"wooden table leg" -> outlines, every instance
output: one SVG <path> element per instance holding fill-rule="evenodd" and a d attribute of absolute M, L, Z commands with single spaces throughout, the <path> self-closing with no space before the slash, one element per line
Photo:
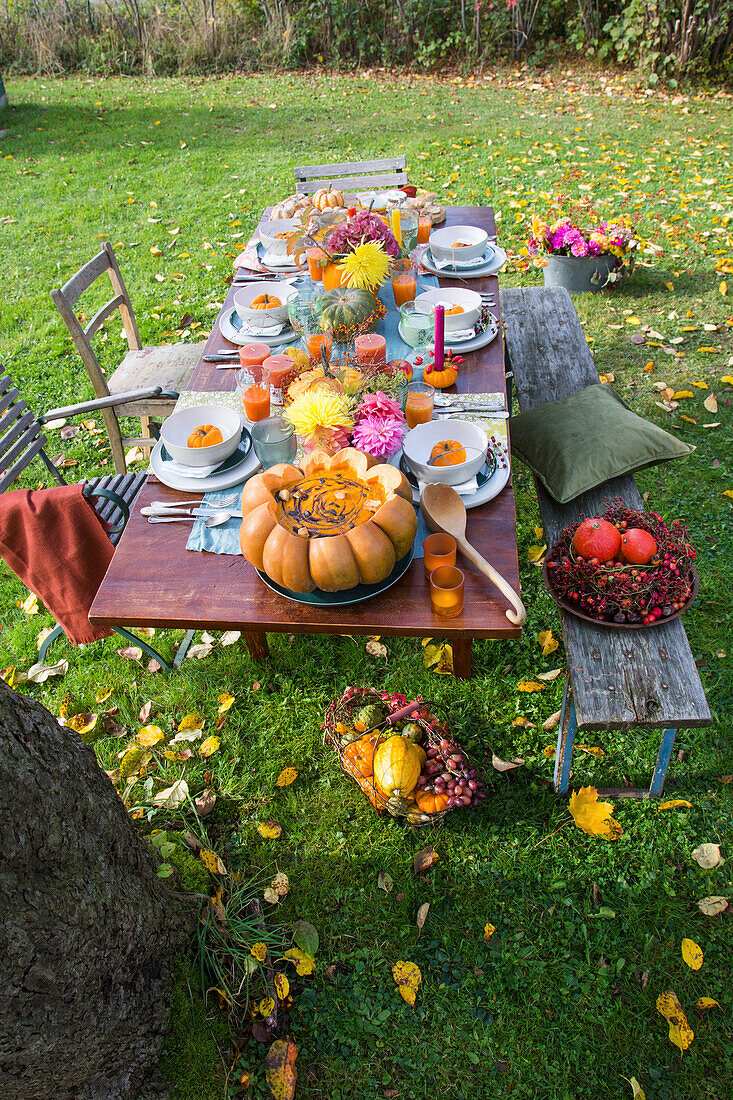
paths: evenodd
<path fill-rule="evenodd" d="M 265 632 L 244 632 L 243 634 L 250 656 L 255 660 L 266 660 L 269 656 L 269 649 Z"/>
<path fill-rule="evenodd" d="M 456 638 L 452 640 L 453 664 L 455 678 L 467 680 L 471 678 L 472 662 L 472 638 Z"/>

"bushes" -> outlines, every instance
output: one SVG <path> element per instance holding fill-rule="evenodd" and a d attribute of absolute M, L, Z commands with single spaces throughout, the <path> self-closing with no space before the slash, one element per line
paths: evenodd
<path fill-rule="evenodd" d="M 529 58 L 540 64 L 569 45 L 584 53 L 634 67 L 652 83 L 661 78 L 677 82 L 684 75 L 729 76 L 733 26 L 733 0 L 577 0 L 577 4 L 556 0 L 157 0 L 4 0 L 0 0 L 0 66 L 16 71 L 51 73 L 77 69 L 98 73 L 157 73 L 258 68 L 269 65 L 305 67 L 317 62 L 334 66 L 399 65 L 435 68 L 453 65 L 476 67 L 502 59 Z"/>

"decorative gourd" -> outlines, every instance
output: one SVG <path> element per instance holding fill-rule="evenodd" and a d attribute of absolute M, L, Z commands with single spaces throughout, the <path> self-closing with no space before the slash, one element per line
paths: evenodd
<path fill-rule="evenodd" d="M 376 746 L 379 740 L 379 734 L 375 733 L 360 738 L 359 740 L 351 743 L 345 750 L 345 755 L 364 777 L 371 777 L 373 773 L 373 764 Z"/>
<path fill-rule="evenodd" d="M 251 300 L 250 304 L 250 308 L 256 310 L 277 308 L 281 306 L 282 304 L 281 300 L 275 296 L 271 296 L 265 293 L 258 296 Z"/>
<path fill-rule="evenodd" d="M 363 731 L 370 729 L 379 724 L 385 716 L 383 708 L 377 704 L 375 703 L 360 708 L 354 721 L 354 725 L 355 729 Z"/>
<path fill-rule="evenodd" d="M 443 467 L 457 465 L 466 462 L 466 452 L 464 447 L 459 441 L 448 439 L 438 442 L 433 446 L 430 457 L 433 465 L 437 467 Z"/>
<path fill-rule="evenodd" d="M 379 788 L 390 797 L 402 797 L 410 795 L 415 788 L 422 765 L 415 744 L 398 735 L 389 738 L 378 746 L 374 759 L 374 778 Z"/>
<path fill-rule="evenodd" d="M 425 367 L 424 372 L 424 377 L 427 382 L 434 387 L 440 389 L 445 388 L 455 383 L 458 373 L 457 368 L 450 365 L 447 359 L 443 371 L 436 371 L 432 363 Z"/>
<path fill-rule="evenodd" d="M 330 208 L 344 207 L 344 195 L 342 191 L 332 189 L 330 186 L 326 189 L 320 189 L 313 194 L 312 199 L 313 204 L 318 210 L 323 211 Z"/>
<path fill-rule="evenodd" d="M 402 729 L 402 735 L 415 744 L 421 744 L 424 736 L 424 732 L 421 726 L 414 722 L 410 722 Z"/>
<path fill-rule="evenodd" d="M 403 817 L 416 808 L 415 802 L 397 795 L 389 798 L 386 803 L 386 807 L 392 816 L 399 817 Z"/>
<path fill-rule="evenodd" d="M 383 809 L 386 805 L 387 799 L 376 790 L 373 778 L 364 776 L 356 765 L 344 755 L 342 758 L 342 763 L 344 768 L 356 781 L 364 794 L 372 805 L 377 809 Z"/>
<path fill-rule="evenodd" d="M 197 426 L 187 439 L 187 446 L 191 448 L 200 448 L 212 446 L 219 444 L 223 442 L 223 437 L 219 428 L 215 426 L 207 424 L 203 424 Z"/>
<path fill-rule="evenodd" d="M 343 329 L 347 335 L 358 330 L 363 331 L 362 326 L 374 314 L 375 325 L 378 319 L 378 301 L 370 291 L 342 286 L 328 291 L 322 295 L 319 303 L 321 328 Z"/>
<path fill-rule="evenodd" d="M 415 798 L 418 808 L 425 813 L 437 813 L 447 809 L 448 798 L 447 794 L 439 794 L 433 791 L 424 790 L 416 793 Z"/>
<path fill-rule="evenodd" d="M 288 398 L 290 402 L 303 393 L 324 387 L 329 388 L 338 393 L 343 393 L 343 388 L 338 379 L 325 377 L 323 367 L 316 367 L 311 370 L 303 371 L 290 385 L 288 389 Z"/>
<path fill-rule="evenodd" d="M 352 448 L 344 448 L 332 456 L 316 450 L 303 460 L 300 468 L 285 464 L 277 465 L 247 481 L 242 492 L 240 543 L 244 558 L 282 587 L 296 592 L 348 590 L 358 585 L 382 582 L 411 547 L 418 527 L 408 480 L 396 467 L 377 463 L 372 457 Z"/>

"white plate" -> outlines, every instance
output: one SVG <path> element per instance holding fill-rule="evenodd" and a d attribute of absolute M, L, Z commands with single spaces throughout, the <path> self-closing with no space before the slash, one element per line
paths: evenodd
<path fill-rule="evenodd" d="M 274 336 L 259 334 L 242 334 L 240 330 L 241 321 L 236 309 L 232 308 L 221 315 L 219 324 L 222 335 L 231 342 L 242 346 L 251 343 L 262 342 L 274 347 L 284 344 L 291 343 L 299 337 L 287 323 L 278 335 Z M 235 324 L 235 317 L 239 324 Z"/>
<path fill-rule="evenodd" d="M 150 464 L 153 472 L 160 482 L 172 488 L 187 492 L 201 493 L 228 488 L 244 482 L 261 467 L 253 446 L 241 463 L 221 473 L 214 473 L 204 478 L 189 478 L 174 473 L 169 470 L 171 463 L 163 461 L 161 457 L 162 443 L 159 439 L 151 454 Z M 249 422 L 245 421 L 246 426 L 250 427 Z"/>
<path fill-rule="evenodd" d="M 494 318 L 493 324 L 489 323 L 484 331 L 479 335 L 463 340 L 449 340 L 446 333 L 445 348 L 459 348 L 462 353 L 478 350 L 489 345 L 500 332 L 499 322 Z M 412 349 L 407 356 L 408 360 L 415 354 L 419 354 L 422 349 Z M 400 321 L 398 328 L 400 338 L 406 343 Z M 427 346 L 432 349 L 434 343 L 431 341 Z"/>
<path fill-rule="evenodd" d="M 496 245 L 489 245 L 494 254 L 485 265 L 465 268 L 438 268 L 434 262 L 428 246 L 423 254 L 421 261 L 422 265 L 432 274 L 448 278 L 459 278 L 463 280 L 486 277 L 497 274 L 507 260 L 507 253 Z"/>
<path fill-rule="evenodd" d="M 495 498 L 503 489 L 509 481 L 510 473 L 510 465 L 503 466 L 497 461 L 497 468 L 487 482 L 474 493 L 469 495 L 461 495 L 461 499 L 467 509 L 472 509 L 488 502 Z M 420 504 L 420 489 L 411 486 L 414 504 Z M 400 451 L 397 457 L 397 465 L 399 466 Z"/>

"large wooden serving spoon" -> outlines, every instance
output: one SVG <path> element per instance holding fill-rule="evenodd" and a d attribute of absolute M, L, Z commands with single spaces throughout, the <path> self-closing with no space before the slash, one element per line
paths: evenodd
<path fill-rule="evenodd" d="M 451 486 L 441 483 L 429 483 L 424 486 L 421 498 L 421 511 L 429 528 L 433 531 L 441 531 L 452 536 L 462 554 L 487 576 L 511 604 L 514 610 L 506 610 L 505 613 L 510 622 L 520 626 L 526 618 L 526 610 L 519 596 L 502 576 L 476 550 L 465 538 L 467 512 L 465 506 L 459 495 Z"/>

